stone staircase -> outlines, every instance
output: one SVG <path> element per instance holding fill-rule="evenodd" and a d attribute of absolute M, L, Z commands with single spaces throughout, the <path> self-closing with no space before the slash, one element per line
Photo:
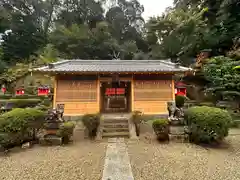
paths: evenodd
<path fill-rule="evenodd" d="M 106 115 L 102 115 L 103 119 L 102 128 L 102 137 L 128 137 L 130 136 L 129 129 L 129 123 L 130 115 L 128 114 L 108 114 Z"/>

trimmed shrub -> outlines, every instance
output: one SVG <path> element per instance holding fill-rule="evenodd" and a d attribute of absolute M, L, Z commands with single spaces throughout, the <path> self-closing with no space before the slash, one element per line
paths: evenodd
<path fill-rule="evenodd" d="M 63 143 L 65 144 L 69 143 L 70 139 L 73 134 L 73 132 L 75 125 L 73 122 L 66 122 L 62 124 L 57 132 L 57 135 L 63 138 Z"/>
<path fill-rule="evenodd" d="M 161 141 L 167 141 L 165 140 L 169 141 L 169 121 L 166 119 L 157 119 L 153 121 L 152 126 L 156 135 L 158 140 Z"/>
<path fill-rule="evenodd" d="M 1 142 L 0 146 L 8 147 L 14 145 L 19 145 L 24 142 L 26 141 L 35 140 L 35 137 L 36 131 L 40 129 L 43 125 L 44 121 L 45 113 L 41 111 L 34 108 L 19 109 L 17 108 L 13 110 L 3 114 L 0 117 L 0 126 Z"/>
<path fill-rule="evenodd" d="M 82 121 L 85 127 L 88 129 L 89 137 L 92 139 L 96 137 L 98 128 L 100 124 L 100 115 L 98 114 L 87 114 L 82 117 Z"/>
<path fill-rule="evenodd" d="M 227 111 L 218 108 L 203 106 L 199 107 L 193 107 L 188 109 L 185 114 L 185 119 L 189 127 L 189 139 L 191 142 L 198 143 L 218 143 L 222 141 L 224 137 L 228 136 L 228 130 L 232 123 L 232 119 L 230 115 Z"/>
<path fill-rule="evenodd" d="M 12 97 L 11 99 L 45 99 L 49 97 L 47 96 L 41 96 L 35 95 L 25 94 L 23 95 L 17 95 Z"/>
<path fill-rule="evenodd" d="M 44 99 L 41 104 L 41 105 L 48 106 L 48 107 L 52 105 L 52 101 L 49 99 Z"/>
<path fill-rule="evenodd" d="M 185 102 L 186 98 L 185 96 L 176 96 L 175 101 L 177 107 L 179 108 L 183 107 Z"/>
<path fill-rule="evenodd" d="M 13 96 L 10 94 L 2 94 L 4 95 L 0 95 L 0 100 L 5 99 L 9 99 Z"/>
<path fill-rule="evenodd" d="M 141 122 L 143 119 L 143 113 L 140 111 L 134 111 L 131 118 L 135 126 L 136 131 L 136 135 L 139 136 L 140 134 L 140 126 Z"/>
<path fill-rule="evenodd" d="M 39 99 L 11 99 L 8 101 L 6 102 L 12 104 L 12 107 L 15 108 L 21 108 L 34 107 L 38 105 L 40 102 L 41 104 L 41 100 Z"/>
<path fill-rule="evenodd" d="M 215 105 L 211 102 L 202 102 L 198 104 L 200 105 L 198 106 L 205 106 L 214 107 Z"/>

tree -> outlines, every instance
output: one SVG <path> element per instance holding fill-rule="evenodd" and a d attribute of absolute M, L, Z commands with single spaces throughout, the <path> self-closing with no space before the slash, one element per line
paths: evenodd
<path fill-rule="evenodd" d="M 186 11 L 179 9 L 169 9 L 167 13 L 157 18 L 151 18 L 147 25 L 147 38 L 149 43 L 152 47 L 152 49 L 158 48 L 161 53 L 162 58 L 171 58 L 173 59 L 178 57 L 183 54 L 185 56 L 194 56 L 197 52 L 201 50 L 202 46 L 201 46 L 204 42 L 204 33 L 206 29 L 206 24 L 202 19 L 202 15 L 205 11 L 205 9 L 198 13 L 193 11 Z M 186 62 L 181 62 L 182 64 L 186 64 Z M 153 56 L 154 54 L 153 50 L 152 52 Z"/>
<path fill-rule="evenodd" d="M 207 91 L 213 93 L 218 100 L 228 99 L 235 100 L 240 98 L 240 83 L 239 81 L 240 75 L 235 69 L 234 71 L 234 67 L 240 64 L 240 61 L 234 60 L 230 58 L 222 56 L 217 56 L 219 57 L 214 57 L 209 60 L 204 66 L 203 71 L 206 78 L 210 83 L 208 84 Z"/>
<path fill-rule="evenodd" d="M 27 0 L 25 1 L 3 0 L 0 7 L 4 13 L 8 15 L 8 25 L 5 29 L 10 29 L 12 33 L 4 34 L 3 37 L 2 49 L 3 51 L 3 60 L 9 64 L 13 64 L 20 60 L 26 59 L 45 43 L 45 38 L 42 29 L 43 10 L 42 9 L 43 1 L 35 1 Z M 3 18 L 4 20 L 4 15 Z"/>
<path fill-rule="evenodd" d="M 62 26 L 58 27 L 51 35 L 51 41 L 55 46 L 62 54 L 62 57 L 76 59 L 112 59 L 112 55 L 113 51 L 119 52 L 120 48 L 117 42 L 111 35 L 108 29 L 108 24 L 103 22 L 97 24 L 97 27 L 91 30 L 89 28 L 87 25 L 73 25 L 69 28 Z"/>

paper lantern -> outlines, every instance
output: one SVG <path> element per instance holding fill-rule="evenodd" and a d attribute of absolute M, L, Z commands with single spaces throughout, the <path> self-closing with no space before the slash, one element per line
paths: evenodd
<path fill-rule="evenodd" d="M 6 89 L 6 88 L 3 84 L 1 90 L 5 95 Z"/>
<path fill-rule="evenodd" d="M 45 96 L 49 94 L 50 92 L 50 91 L 49 87 L 39 87 L 38 90 L 38 96 Z"/>
<path fill-rule="evenodd" d="M 23 88 L 18 89 L 16 91 L 16 95 L 24 95 L 25 92 Z"/>

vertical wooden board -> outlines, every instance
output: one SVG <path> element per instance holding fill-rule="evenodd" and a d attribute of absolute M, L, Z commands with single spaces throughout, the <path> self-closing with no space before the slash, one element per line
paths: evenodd
<path fill-rule="evenodd" d="M 89 113 L 98 113 L 98 107 L 99 107 L 97 103 L 97 102 L 86 103 L 82 102 L 57 102 L 60 104 L 65 104 L 64 115 L 81 115 Z"/>
<path fill-rule="evenodd" d="M 173 91 L 172 93 L 173 88 L 172 84 L 172 80 L 168 79 L 163 79 L 165 80 L 135 80 L 134 83 L 134 110 L 138 110 L 142 111 L 146 114 L 167 114 L 167 102 L 173 100 Z"/>
<path fill-rule="evenodd" d="M 144 112 L 144 114 L 166 114 L 168 113 L 167 108 L 167 103 L 164 101 L 136 101 L 134 102 L 135 110 L 138 110 Z"/>

